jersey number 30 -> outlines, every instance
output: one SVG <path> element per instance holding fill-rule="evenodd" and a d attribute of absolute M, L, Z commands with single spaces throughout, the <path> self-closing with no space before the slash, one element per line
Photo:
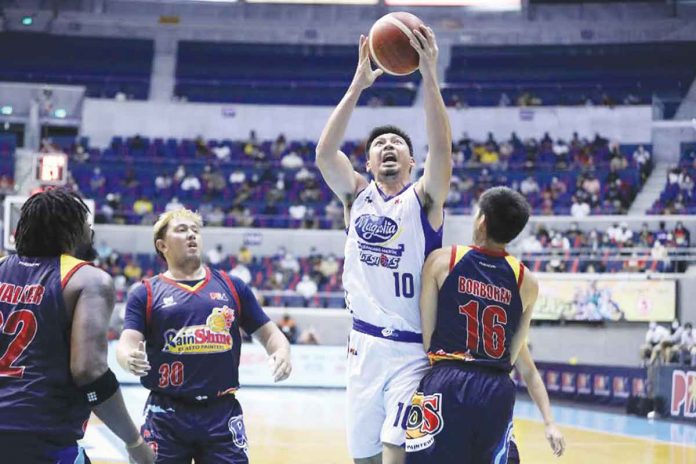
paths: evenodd
<path fill-rule="evenodd" d="M 479 301 L 472 300 L 465 305 L 459 305 L 459 313 L 466 316 L 467 320 L 467 348 L 473 352 L 479 350 L 480 339 L 483 338 L 483 350 L 485 354 L 494 359 L 499 359 L 504 355 L 506 338 L 505 331 L 505 325 L 507 322 L 507 314 L 505 310 L 499 306 L 493 305 L 486 306 L 483 311 L 479 312 Z"/>

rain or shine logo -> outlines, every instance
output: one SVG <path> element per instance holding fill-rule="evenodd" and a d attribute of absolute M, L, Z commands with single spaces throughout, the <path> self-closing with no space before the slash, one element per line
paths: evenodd
<path fill-rule="evenodd" d="M 205 325 L 187 326 L 178 330 L 170 329 L 164 333 L 165 343 L 163 351 L 175 354 L 196 354 L 226 352 L 232 349 L 233 341 L 230 331 L 235 318 L 234 310 L 226 306 L 213 308 L 211 314 L 207 317 Z"/>

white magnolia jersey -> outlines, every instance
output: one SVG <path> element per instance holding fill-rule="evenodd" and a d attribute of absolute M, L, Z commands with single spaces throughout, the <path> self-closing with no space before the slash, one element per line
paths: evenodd
<path fill-rule="evenodd" d="M 431 226 L 418 198 L 413 184 L 394 197 L 385 197 L 374 181 L 356 197 L 350 211 L 350 219 L 345 248 L 343 283 L 346 294 L 346 303 L 353 317 L 376 326 L 421 333 L 419 301 L 422 267 L 425 259 L 430 252 L 440 247 L 442 243 L 442 227 L 436 232 Z"/>

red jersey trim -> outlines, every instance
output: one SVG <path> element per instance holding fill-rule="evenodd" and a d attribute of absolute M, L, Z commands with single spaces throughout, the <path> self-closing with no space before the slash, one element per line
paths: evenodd
<path fill-rule="evenodd" d="M 152 283 L 151 285 L 150 279 L 143 279 L 143 285 L 145 286 L 147 295 L 146 302 L 146 330 L 150 323 L 152 310 L 153 300 Z"/>
<path fill-rule="evenodd" d="M 508 253 L 504 251 L 497 251 L 471 245 L 470 247 L 475 250 L 484 254 L 495 257 L 504 257 L 508 256 Z"/>
<path fill-rule="evenodd" d="M 456 245 L 452 245 L 449 266 L 449 271 L 451 272 L 456 263 L 457 246 Z"/>
<path fill-rule="evenodd" d="M 88 262 L 81 262 L 70 269 L 66 274 L 61 281 L 61 285 L 62 289 L 64 289 L 75 272 L 85 265 L 89 265 L 91 266 L 92 264 Z"/>
<path fill-rule="evenodd" d="M 523 282 L 525 270 L 525 268 L 524 264 L 520 263 L 519 266 L 518 286 L 518 288 L 521 288 Z"/>
<path fill-rule="evenodd" d="M 241 317 L 242 313 L 242 307 L 240 299 L 237 291 L 234 284 L 229 276 L 223 271 L 219 271 L 219 273 L 225 281 L 231 292 L 237 306 L 238 312 L 238 317 Z"/>

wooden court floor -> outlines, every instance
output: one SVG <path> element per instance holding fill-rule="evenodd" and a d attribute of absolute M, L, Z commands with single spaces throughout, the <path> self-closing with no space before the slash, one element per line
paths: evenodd
<path fill-rule="evenodd" d="M 244 411 L 252 464 L 351 464 L 345 442 L 344 413 L 344 391 L 330 391 L 275 389 L 249 389 L 239 394 Z M 641 419 L 618 416 L 608 419 L 619 424 L 612 434 L 601 430 L 600 422 L 608 415 L 585 410 L 581 412 L 585 421 L 578 425 L 570 425 L 574 410 L 564 407 L 560 428 L 566 436 L 567 452 L 562 458 L 554 458 L 545 439 L 543 424 L 533 417 L 515 418 L 515 432 L 523 463 L 528 464 L 561 463 L 566 464 L 696 464 L 696 428 L 679 425 L 659 424 L 664 431 L 665 427 L 672 427 L 671 437 L 657 439 L 645 435 L 643 428 L 636 432 L 631 430 L 631 423 L 648 424 Z M 122 449 L 102 424 L 96 423 L 89 427 L 85 446 L 94 464 L 127 463 Z M 136 391 L 124 395 L 136 422 L 140 424 L 139 411 L 145 399 L 144 391 Z M 533 410 L 530 405 L 520 411 Z"/>

